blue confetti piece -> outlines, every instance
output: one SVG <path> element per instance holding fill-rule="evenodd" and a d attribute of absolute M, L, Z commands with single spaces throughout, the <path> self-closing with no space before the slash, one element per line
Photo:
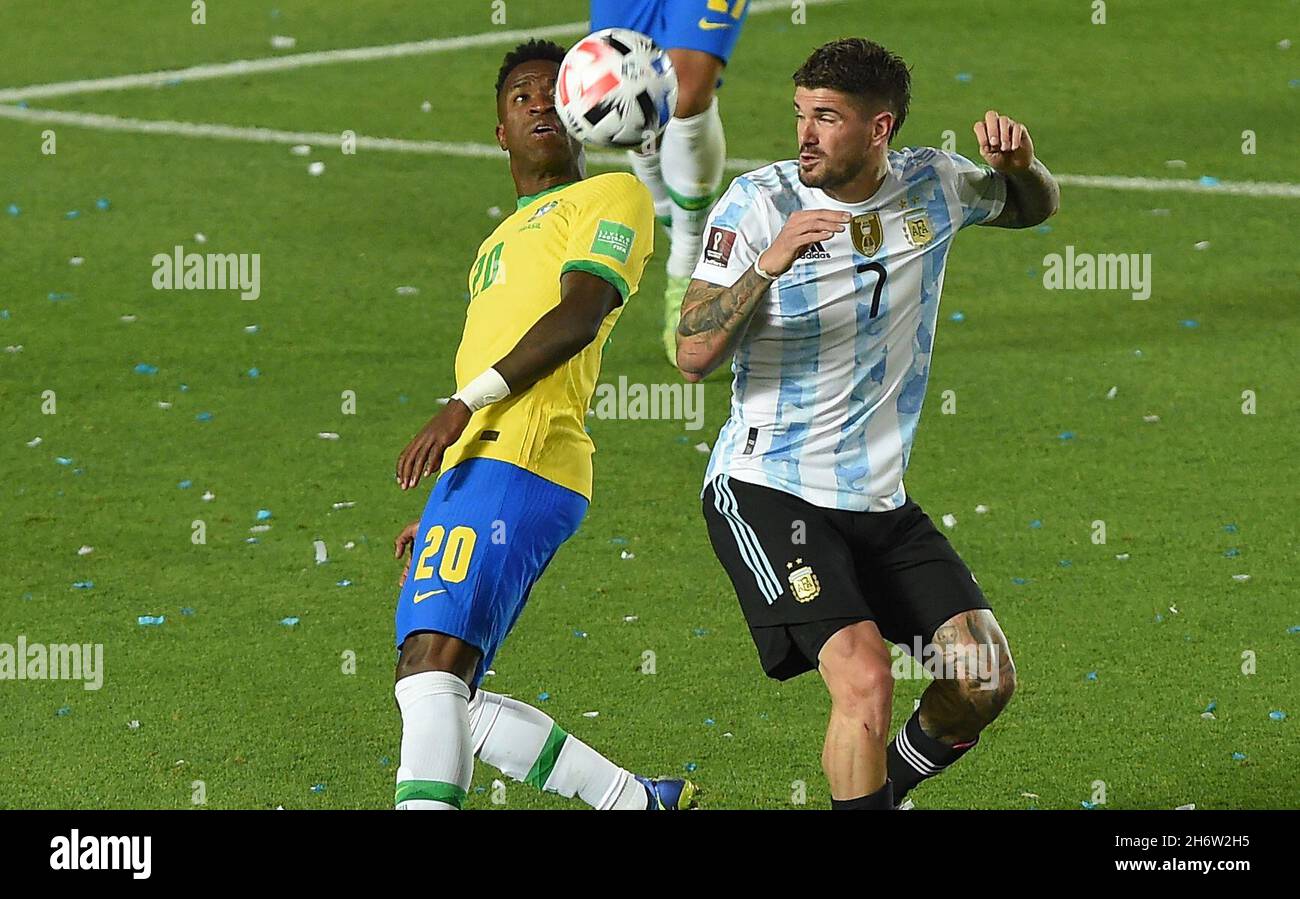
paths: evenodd
<path fill-rule="evenodd" d="M 60 717 L 65 717 L 71 714 L 71 707 L 64 705 L 56 710 L 56 715 Z"/>
<path fill-rule="evenodd" d="M 197 612 L 191 607 L 185 607 L 180 610 L 180 612 L 183 616 L 190 617 L 194 616 Z"/>
<path fill-rule="evenodd" d="M 709 633 L 708 629 L 702 627 L 698 627 L 693 630 L 694 636 L 699 637 L 704 637 Z"/>
<path fill-rule="evenodd" d="M 1030 529 L 1040 529 L 1044 526 L 1042 520 L 1038 519 L 1033 519 L 1029 524 Z"/>
<path fill-rule="evenodd" d="M 679 435 L 676 439 L 676 443 L 685 445 L 691 443 L 690 438 L 685 435 Z"/>
<path fill-rule="evenodd" d="M 192 487 L 192 481 L 188 479 L 178 482 L 178 489 L 188 489 Z"/>
<path fill-rule="evenodd" d="M 1276 721 L 1284 721 L 1287 716 L 1285 712 L 1279 710 L 1269 711 L 1269 719 Z"/>
<path fill-rule="evenodd" d="M 55 462 L 60 465 L 65 466 L 71 465 L 73 461 L 71 458 L 65 457 L 55 457 Z"/>
<path fill-rule="evenodd" d="M 1288 86 L 1292 88 L 1300 88 L 1300 78 L 1295 78 L 1297 79 L 1292 79 L 1288 82 Z"/>
<path fill-rule="evenodd" d="M 199 422 L 206 422 L 211 421 L 213 417 L 213 413 L 206 411 L 197 414 L 195 418 Z"/>
<path fill-rule="evenodd" d="M 71 210 L 65 213 L 64 218 L 69 220 L 78 218 L 81 214 L 79 210 Z"/>
<path fill-rule="evenodd" d="M 399 404 L 407 404 L 409 401 L 409 397 L 404 394 L 400 394 L 398 398 Z"/>
<path fill-rule="evenodd" d="M 289 627 L 296 626 L 300 621 L 299 617 L 292 616 L 281 619 L 280 623 L 284 626 Z"/>
<path fill-rule="evenodd" d="M 15 204 L 11 203 L 6 208 L 7 213 L 11 216 L 17 216 L 21 214 L 21 208 Z"/>
<path fill-rule="evenodd" d="M 33 594 L 30 592 L 25 592 L 21 598 L 25 601 L 29 601 L 33 598 Z"/>
<path fill-rule="evenodd" d="M 710 718 L 704 719 L 704 725 L 710 727 L 715 726 L 716 723 L 714 719 Z"/>
<path fill-rule="evenodd" d="M 1163 623 L 1165 617 L 1161 613 L 1157 613 L 1154 619 L 1155 623 Z"/>
<path fill-rule="evenodd" d="M 1028 581 L 1024 578 L 1020 577 L 1012 577 L 1012 583 L 1016 585 L 1025 585 Z"/>
<path fill-rule="evenodd" d="M 540 702 L 544 702 L 548 701 L 551 697 L 550 693 L 545 691 L 538 694 L 537 699 Z"/>
<path fill-rule="evenodd" d="M 1287 632 L 1290 635 L 1300 634 L 1300 625 L 1295 625 L 1288 627 Z"/>
<path fill-rule="evenodd" d="M 352 581 L 348 579 L 342 579 L 336 583 L 336 586 L 341 587 L 348 587 L 352 585 Z"/>
<path fill-rule="evenodd" d="M 137 617 L 137 624 L 140 626 L 161 626 L 165 621 L 165 616 L 153 616 L 143 615 Z"/>
<path fill-rule="evenodd" d="M 54 302 L 66 300 L 72 298 L 72 294 L 64 292 L 50 292 L 46 295 L 48 300 Z"/>
<path fill-rule="evenodd" d="M 1203 711 L 1205 713 L 1210 713 L 1214 712 L 1217 708 L 1217 701 L 1211 700 Z"/>
<path fill-rule="evenodd" d="M 1229 523 L 1231 524 L 1224 525 L 1222 529 L 1224 532 L 1233 534 L 1238 533 L 1238 529 L 1237 525 Z"/>
<path fill-rule="evenodd" d="M 0 309 L 0 320 L 8 320 L 10 317 L 10 313 L 8 309 Z"/>
<path fill-rule="evenodd" d="M 1233 547 L 1235 548 L 1230 548 L 1223 553 L 1224 557 L 1234 558 L 1240 556 L 1240 549 Z"/>
<path fill-rule="evenodd" d="M 1071 431 L 1062 431 L 1058 436 L 1059 440 L 1066 441 L 1073 439 L 1075 435 L 1075 433 Z"/>
<path fill-rule="evenodd" d="M 181 383 L 178 388 L 182 392 L 188 392 L 190 388 L 187 384 Z"/>
<path fill-rule="evenodd" d="M 969 83 L 972 81 L 973 77 L 971 73 L 964 72 L 956 73 L 956 80 L 961 83 Z"/>
<path fill-rule="evenodd" d="M 1093 682 L 1098 682 L 1098 672 L 1094 671 L 1086 673 L 1086 680 Z"/>
<path fill-rule="evenodd" d="M 687 772 L 690 773 L 697 771 L 698 766 L 694 761 L 690 762 L 687 762 L 684 767 Z"/>
<path fill-rule="evenodd" d="M 93 580 L 87 580 L 75 582 L 71 585 L 75 589 L 94 589 L 94 584 Z"/>
<path fill-rule="evenodd" d="M 627 545 L 629 541 L 626 537 L 616 536 L 609 539 L 612 545 L 620 546 Z"/>
<path fill-rule="evenodd" d="M 588 637 L 587 632 L 579 630 L 574 630 L 572 635 L 576 638 L 584 639 Z"/>
<path fill-rule="evenodd" d="M 256 520 L 261 521 L 270 520 L 273 516 L 271 511 L 266 509 L 259 509 L 256 513 Z"/>
<path fill-rule="evenodd" d="M 260 543 L 259 539 L 255 537 L 249 537 L 245 539 L 245 543 L 250 544 L 256 544 Z"/>
<path fill-rule="evenodd" d="M 1064 568 L 1071 567 L 1072 564 L 1071 560 L 1063 559 L 1058 561 L 1058 566 Z"/>
<path fill-rule="evenodd" d="M 164 86 L 171 87 L 178 86 L 183 84 L 183 79 L 179 77 L 172 77 L 164 81 Z"/>
<path fill-rule="evenodd" d="M 486 787 L 480 786 L 474 788 L 474 794 L 482 794 L 486 792 Z"/>
<path fill-rule="evenodd" d="M 311 786 L 310 791 L 314 794 L 319 794 L 323 793 L 326 789 L 326 785 L 322 783 L 318 783 Z"/>
<path fill-rule="evenodd" d="M 1220 185 L 1220 181 L 1217 177 L 1211 176 L 1201 176 L 1199 182 L 1202 186 L 1213 187 Z"/>
<path fill-rule="evenodd" d="M 159 370 L 157 366 L 147 363 L 142 363 L 137 364 L 134 368 L 135 373 L 145 375 L 151 375 L 156 374 Z"/>
<path fill-rule="evenodd" d="M 387 756 L 382 756 L 379 760 L 379 764 L 383 767 L 388 767 L 391 763 L 391 759 Z"/>
<path fill-rule="evenodd" d="M 260 370 L 256 367 L 254 367 L 249 369 L 246 373 L 249 378 L 258 378 L 260 375 Z"/>
<path fill-rule="evenodd" d="M 1239 752 L 1233 752 L 1231 756 L 1232 760 L 1237 761 L 1242 761 L 1246 760 L 1247 756 L 1243 753 Z"/>
<path fill-rule="evenodd" d="M 1191 329 L 1199 327 L 1199 321 L 1192 319 L 1180 320 L 1179 324 L 1183 327 Z"/>
<path fill-rule="evenodd" d="M 1082 808 L 1091 810 L 1097 808 L 1096 804 L 1087 800 L 1085 800 L 1080 803 Z"/>
<path fill-rule="evenodd" d="M 1052 229 L 1053 231 L 1052 226 L 1045 224 L 1041 224 L 1035 228 L 1036 233 L 1043 234 L 1051 233 Z"/>
<path fill-rule="evenodd" d="M 959 311 L 953 312 L 950 316 L 950 320 L 956 322 L 961 322 L 965 320 L 964 313 Z"/>
<path fill-rule="evenodd" d="M 101 197 L 96 200 L 95 204 L 97 209 L 102 210 L 107 210 L 111 207 L 110 201 L 106 198 Z"/>

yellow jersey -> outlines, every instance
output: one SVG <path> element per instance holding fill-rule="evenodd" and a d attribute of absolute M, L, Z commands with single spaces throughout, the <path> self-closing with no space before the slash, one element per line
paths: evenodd
<path fill-rule="evenodd" d="M 445 452 L 442 471 L 447 471 L 465 459 L 483 457 L 511 463 L 591 499 L 593 444 L 583 423 L 598 377 L 604 345 L 628 299 L 636 291 L 653 247 L 655 218 L 649 190 L 630 173 L 609 173 L 562 185 L 518 200 L 517 207 L 480 246 L 469 276 L 470 299 L 462 339 L 454 361 L 457 389 L 500 361 L 543 315 L 560 303 L 560 276 L 571 270 L 586 271 L 610 282 L 625 302 L 606 316 L 593 342 L 531 387 L 474 413 L 461 438 Z"/>

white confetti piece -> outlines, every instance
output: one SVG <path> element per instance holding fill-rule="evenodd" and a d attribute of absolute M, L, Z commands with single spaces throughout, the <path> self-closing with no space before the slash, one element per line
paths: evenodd
<path fill-rule="evenodd" d="M 270 44 L 273 49 L 292 49 L 296 46 L 297 40 L 291 36 L 275 35 L 270 38 Z"/>
<path fill-rule="evenodd" d="M 943 515 L 941 521 L 946 528 L 951 529 L 955 527 L 957 523 L 955 515 L 949 513 Z"/>
<path fill-rule="evenodd" d="M 1121 561 L 1128 561 L 1130 558 L 1130 554 L 1126 553 L 1122 553 L 1115 556 L 1116 560 Z"/>
<path fill-rule="evenodd" d="M 1168 216 L 1171 214 L 1171 210 L 1164 208 L 1155 208 L 1149 211 L 1151 214 L 1157 216 Z"/>
<path fill-rule="evenodd" d="M 1177 609 L 1176 605 L 1171 605 L 1169 608 L 1170 613 L 1175 615 L 1179 614 L 1179 610 Z"/>
<path fill-rule="evenodd" d="M 79 256 L 75 256 L 68 259 L 69 265 L 76 267 L 76 266 L 80 266 L 85 262 L 84 257 Z"/>
<path fill-rule="evenodd" d="M 264 524 L 260 525 L 256 525 L 249 528 L 250 533 L 263 533 L 268 531 L 271 529 L 271 525 Z"/>
<path fill-rule="evenodd" d="M 128 722 L 127 726 L 129 730 L 135 731 L 140 728 L 140 722 L 137 720 L 133 720 Z"/>
<path fill-rule="evenodd" d="M 420 292 L 417 287 L 406 285 L 396 287 L 396 293 L 400 296 L 411 296 L 416 295 Z"/>
<path fill-rule="evenodd" d="M 595 718 L 599 716 L 599 711 L 590 711 L 582 713 L 583 717 L 590 718 Z"/>
<path fill-rule="evenodd" d="M 332 504 L 332 508 L 335 510 L 347 509 L 355 507 L 355 501 L 342 501 L 340 502 L 336 502 Z"/>
<path fill-rule="evenodd" d="M 210 502 L 215 498 L 215 494 L 210 491 L 206 491 L 201 498 L 205 502 Z"/>
<path fill-rule="evenodd" d="M 297 156 L 308 156 L 312 151 L 311 146 L 306 144 L 299 144 L 297 145 L 293 145 L 290 149 L 291 154 Z"/>
<path fill-rule="evenodd" d="M 356 545 L 354 541 L 347 541 L 344 545 L 344 549 L 349 550 L 354 549 Z"/>
<path fill-rule="evenodd" d="M 78 550 L 78 556 L 84 556 L 90 554 L 94 552 L 94 547 L 87 545 L 82 545 Z"/>
<path fill-rule="evenodd" d="M 707 442 L 702 442 L 695 445 L 694 449 L 698 452 L 703 454 L 707 454 L 711 452 L 711 448 Z"/>
<path fill-rule="evenodd" d="M 1165 165 L 1170 168 L 1185 168 L 1187 164 L 1186 161 L 1179 159 L 1173 159 L 1169 160 L 1166 160 Z"/>
<path fill-rule="evenodd" d="M 1143 415 L 1143 421 L 1147 423 L 1158 423 L 1160 420 L 1160 416 L 1155 414 L 1149 415 Z"/>
<path fill-rule="evenodd" d="M 1292 45 L 1292 41 L 1289 39 L 1282 39 L 1277 42 L 1277 48 L 1281 50 L 1288 50 Z"/>
<path fill-rule="evenodd" d="M 432 103 L 428 100 L 426 100 L 421 103 L 420 108 L 421 112 L 428 113 L 432 111 Z"/>
<path fill-rule="evenodd" d="M 497 672 L 493 669 L 489 669 L 485 672 L 485 676 L 495 676 Z"/>
<path fill-rule="evenodd" d="M 1200 718 L 1207 720 L 1217 720 L 1217 719 L 1213 712 L 1209 711 L 1201 712 Z"/>
<path fill-rule="evenodd" d="M 315 553 L 315 563 L 318 565 L 326 563 L 328 560 L 326 544 L 321 540 L 314 540 L 313 545 Z"/>
<path fill-rule="evenodd" d="M 10 345 L 5 348 L 6 352 L 13 354 L 23 351 L 23 345 Z"/>
<path fill-rule="evenodd" d="M 340 436 L 338 433 L 332 432 L 318 432 L 318 438 L 326 440 L 338 440 Z"/>
<path fill-rule="evenodd" d="M 976 506 L 974 511 L 978 514 L 987 514 L 989 511 L 989 506 L 982 504 Z"/>
<path fill-rule="evenodd" d="M 1203 240 L 1195 243 L 1193 247 L 1197 250 L 1206 250 L 1211 246 L 1211 242 L 1207 240 Z"/>
<path fill-rule="evenodd" d="M 158 401 L 157 405 L 160 409 L 167 410 L 172 408 L 172 403 L 167 401 Z"/>
<path fill-rule="evenodd" d="M 1246 582 L 1251 579 L 1251 575 L 1247 574 L 1236 574 L 1232 576 L 1234 581 L 1239 582 Z"/>
<path fill-rule="evenodd" d="M 44 441 L 39 435 L 26 443 L 26 447 L 33 448 L 38 446 Z"/>
<path fill-rule="evenodd" d="M 1195 810 L 1196 806 L 1195 803 L 1188 803 L 1188 804 L 1177 806 L 1175 810 Z"/>
<path fill-rule="evenodd" d="M 1023 792 L 1019 795 L 1023 798 L 1037 799 L 1040 798 L 1038 794 L 1030 792 Z"/>
<path fill-rule="evenodd" d="M 635 554 L 624 550 L 620 552 L 620 558 L 624 560 L 628 560 L 635 559 Z"/>
<path fill-rule="evenodd" d="M 502 209 L 498 206 L 491 206 L 485 211 L 490 219 L 499 219 L 502 215 Z"/>
<path fill-rule="evenodd" d="M 725 738 L 734 738 L 734 734 L 730 732 L 725 732 L 721 735 Z"/>
<path fill-rule="evenodd" d="M 623 621 L 629 623 L 635 622 L 639 620 L 639 616 L 633 615 L 628 615 L 623 617 Z"/>
<path fill-rule="evenodd" d="M 255 324 L 244 326 L 243 330 L 245 333 L 252 334 L 257 333 L 259 329 L 259 326 Z"/>
<path fill-rule="evenodd" d="M 130 314 L 120 316 L 120 321 L 127 323 L 132 323 L 137 320 L 137 316 Z"/>
<path fill-rule="evenodd" d="M 1111 400 L 1115 399 L 1117 395 L 1118 390 L 1118 386 L 1112 386 L 1109 390 L 1106 395 L 1106 399 Z"/>
<path fill-rule="evenodd" d="M 325 170 L 325 162 L 317 160 L 310 163 L 307 169 L 309 175 L 314 176 L 319 176 L 323 174 Z"/>
<path fill-rule="evenodd" d="M 203 244 L 207 243 L 207 238 L 205 234 L 200 232 L 194 234 L 194 239 L 196 243 Z"/>

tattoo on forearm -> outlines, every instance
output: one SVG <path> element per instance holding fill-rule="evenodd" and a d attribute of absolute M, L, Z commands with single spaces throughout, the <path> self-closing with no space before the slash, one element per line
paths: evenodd
<path fill-rule="evenodd" d="M 772 283 L 758 274 L 751 267 L 730 288 L 716 287 L 694 287 L 688 290 L 683 303 L 683 312 L 678 328 L 678 335 L 688 337 L 715 332 L 730 336 L 735 334 L 744 324 L 752 313 L 759 299 Z"/>
<path fill-rule="evenodd" d="M 1027 170 L 1007 177 L 1008 196 L 1004 212 L 989 224 L 997 227 L 1014 228 L 1025 228 L 1040 224 L 1053 214 L 1059 206 L 1059 185 L 1041 160 L 1035 160 Z"/>

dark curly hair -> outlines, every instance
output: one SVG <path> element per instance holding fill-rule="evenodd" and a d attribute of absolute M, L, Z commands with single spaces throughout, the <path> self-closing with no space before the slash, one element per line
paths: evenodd
<path fill-rule="evenodd" d="M 846 38 L 827 43 L 816 49 L 792 76 L 796 86 L 812 89 L 830 89 L 857 96 L 873 108 L 883 107 L 894 114 L 894 123 L 890 136 L 891 140 L 902 127 L 907 114 L 910 98 L 910 71 L 902 59 L 877 43 L 861 38 Z"/>
<path fill-rule="evenodd" d="M 517 46 L 505 56 L 497 76 L 495 92 L 499 96 L 509 74 L 516 67 L 527 62 L 541 60 L 552 61 L 558 64 L 562 62 L 566 54 L 565 48 L 551 41 L 532 39 Z"/>

